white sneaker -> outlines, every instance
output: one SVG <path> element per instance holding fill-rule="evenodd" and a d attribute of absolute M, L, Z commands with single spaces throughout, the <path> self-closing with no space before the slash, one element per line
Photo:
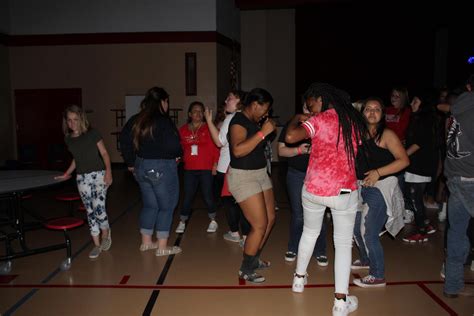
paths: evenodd
<path fill-rule="evenodd" d="M 239 243 L 240 239 L 240 234 L 238 232 L 234 233 L 230 231 L 227 231 L 223 236 L 223 237 L 225 240 L 237 243 Z"/>
<path fill-rule="evenodd" d="M 345 316 L 354 311 L 357 310 L 358 306 L 358 300 L 356 296 L 351 296 L 347 295 L 346 297 L 346 301 L 342 300 L 334 299 L 334 304 L 332 314 L 333 312 L 333 316 Z"/>
<path fill-rule="evenodd" d="M 304 277 L 297 276 L 296 273 L 294 275 L 292 287 L 292 291 L 296 293 L 301 293 L 304 291 L 304 287 L 307 283 L 307 278 L 308 274 L 305 274 Z"/>
<path fill-rule="evenodd" d="M 185 222 L 181 221 L 180 221 L 177 227 L 175 232 L 178 233 L 184 233 L 186 226 Z"/>
<path fill-rule="evenodd" d="M 216 221 L 215 220 L 211 220 L 211 222 L 210 222 L 208 227 L 207 230 L 208 233 L 213 233 L 217 231 L 218 225 Z"/>

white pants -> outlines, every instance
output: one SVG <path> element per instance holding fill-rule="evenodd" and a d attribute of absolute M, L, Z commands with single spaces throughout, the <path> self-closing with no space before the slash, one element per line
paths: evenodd
<path fill-rule="evenodd" d="M 348 288 L 351 268 L 352 254 L 352 240 L 355 220 L 358 202 L 358 194 L 356 190 L 348 194 L 327 197 L 314 195 L 306 191 L 306 187 L 303 187 L 302 194 L 302 201 L 304 216 L 304 226 L 302 235 L 299 245 L 297 261 L 296 273 L 300 275 L 306 274 L 308 264 L 310 260 L 318 237 L 320 233 L 326 207 L 330 208 L 332 213 L 334 233 L 335 259 L 334 267 L 335 271 L 335 293 L 339 293 L 348 294 Z"/>

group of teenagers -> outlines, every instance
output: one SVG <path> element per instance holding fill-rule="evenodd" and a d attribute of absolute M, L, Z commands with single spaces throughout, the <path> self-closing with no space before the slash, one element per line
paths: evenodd
<path fill-rule="evenodd" d="M 325 245 L 317 247 L 317 241 L 325 237 L 324 225 L 326 208 L 330 210 L 333 223 L 335 287 L 333 315 L 346 315 L 359 307 L 357 297 L 348 294 L 351 268 L 369 268 L 369 274 L 352 282 L 361 287 L 385 286 L 383 249 L 379 239 L 380 233 L 385 230 L 394 236 L 402 229 L 405 204 L 410 204 L 415 215 L 419 235 L 424 236 L 428 229 L 424 212 L 423 195 L 426 183 L 431 180 L 432 168 L 425 160 L 434 145 L 427 142 L 429 130 L 428 102 L 420 96 L 413 98 L 406 131 L 403 139 L 397 135 L 397 128 L 388 129 L 389 123 L 405 123 L 403 109 L 386 109 L 382 100 L 376 97 L 369 97 L 362 102 L 360 110 L 352 105 L 349 94 L 327 83 L 312 83 L 303 96 L 303 113 L 294 116 L 280 134 L 278 148 L 279 156 L 288 157 L 287 185 L 292 212 L 288 250 L 284 256 L 287 261 L 297 260 L 292 290 L 300 294 L 307 283 L 307 268 L 312 256 L 322 265 L 327 265 Z M 184 200 L 176 233 L 183 233 L 191 213 L 191 205 L 197 188 L 200 183 L 210 222 L 206 232 L 215 232 L 217 227 L 212 180 L 217 177 L 230 229 L 223 237 L 231 241 L 244 241 L 242 262 L 238 273 L 241 278 L 254 283 L 264 282 L 266 278 L 257 271 L 270 267 L 271 263 L 260 256 L 275 222 L 275 200 L 267 165 L 266 149 L 270 135 L 275 133 L 277 124 L 268 116 L 274 100 L 265 89 L 256 88 L 246 93 L 235 91 L 229 93 L 225 103 L 226 118 L 217 126 L 213 121 L 212 112 L 200 102 L 192 102 L 188 111 L 188 122 L 178 130 L 169 115 L 169 95 L 163 88 L 155 87 L 148 90 L 140 106 L 140 112 L 129 119 L 121 132 L 120 142 L 123 158 L 139 185 L 143 204 L 140 215 L 141 251 L 154 250 L 157 256 L 179 254 L 181 247 L 168 245 L 174 210 L 179 199 L 178 161 L 184 161 Z M 65 109 L 63 122 L 66 143 L 74 159 L 62 177 L 69 178 L 76 169 L 78 189 L 87 211 L 90 230 L 95 245 L 88 257 L 95 258 L 110 248 L 112 241 L 105 206 L 106 191 L 112 180 L 109 157 L 99 134 L 89 127 L 85 113 L 77 105 Z M 456 295 L 462 291 L 463 280 L 458 266 L 462 256 L 466 257 L 469 247 L 464 226 L 464 235 L 460 234 L 457 219 L 449 214 L 452 235 L 448 232 L 445 294 Z M 458 136 L 454 168 L 450 164 L 450 153 L 445 166 L 450 175 L 461 182 L 449 196 L 460 199 L 458 209 L 463 209 L 465 202 L 472 206 L 472 191 L 460 191 L 461 185 L 474 183 L 473 156 L 467 154 Z M 358 246 L 360 258 L 352 263 L 352 239 Z M 463 218 L 468 222 L 474 211 L 471 207 Z M 455 168 L 470 171 L 459 176 Z M 467 164 L 469 168 L 458 167 L 459 163 Z M 409 193 L 404 200 L 402 190 Z M 395 89 L 391 98 L 397 98 Z M 469 195 L 459 197 L 458 192 Z"/>

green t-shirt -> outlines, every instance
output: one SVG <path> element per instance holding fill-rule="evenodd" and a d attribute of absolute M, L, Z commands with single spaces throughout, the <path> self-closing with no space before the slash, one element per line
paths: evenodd
<path fill-rule="evenodd" d="M 90 129 L 90 130 L 83 134 L 77 137 L 65 136 L 65 142 L 69 150 L 72 154 L 75 160 L 76 166 L 76 171 L 78 174 L 89 173 L 94 171 L 98 171 L 105 170 L 105 165 L 98 149 L 97 144 L 102 138 L 100 134 L 94 129 Z"/>

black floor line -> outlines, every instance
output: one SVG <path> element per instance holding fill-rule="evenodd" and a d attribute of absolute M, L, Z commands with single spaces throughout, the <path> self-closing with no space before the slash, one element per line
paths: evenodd
<path fill-rule="evenodd" d="M 153 290 L 153 291 L 145 308 L 142 315 L 145 316 L 151 315 L 151 313 L 155 305 L 157 300 L 160 293 L 160 290 Z M 176 255 L 170 255 L 167 260 L 159 277 L 156 283 L 156 285 L 163 285 L 170 268 L 175 256 Z M 179 246 L 181 242 L 183 234 L 178 234 L 178 236 L 175 241 L 174 245 Z M 187 221 L 187 225 L 188 225 L 192 217 L 192 212 L 190 217 L 189 217 Z M 198 210 L 196 209 L 198 208 L 194 209 L 192 210 Z"/>
<path fill-rule="evenodd" d="M 37 293 L 40 289 L 32 289 L 7 310 L 5 311 L 4 315 L 7 316 L 13 315 L 19 308 Z M 109 224 L 113 224 L 116 222 L 127 213 L 137 205 L 142 199 L 138 199 L 133 202 L 117 217 Z M 43 284 L 47 283 L 61 271 L 59 268 L 57 268 L 39 283 Z M 85 243 L 81 248 L 72 255 L 72 260 L 76 257 L 83 251 L 88 247 L 89 247 L 92 241 L 88 241 L 90 242 Z"/>

